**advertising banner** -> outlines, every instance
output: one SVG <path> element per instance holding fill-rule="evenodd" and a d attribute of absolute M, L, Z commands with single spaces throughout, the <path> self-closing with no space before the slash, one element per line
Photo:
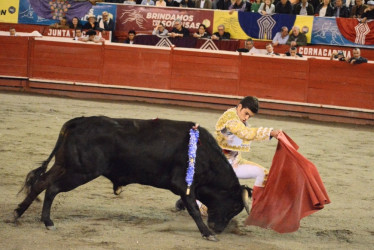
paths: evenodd
<path fill-rule="evenodd" d="M 18 22 L 19 6 L 19 0 L 9 0 L 5 1 L 4 0 L 0 1 L 0 22 L 9 23 L 16 23 Z"/>
<path fill-rule="evenodd" d="M 82 22 L 83 25 L 87 20 L 87 16 L 91 14 L 95 15 L 99 21 L 104 10 L 109 11 L 109 17 L 116 21 L 116 5 L 104 4 L 92 5 L 89 1 L 82 2 L 71 0 L 17 0 L 21 2 L 20 3 L 19 23 L 27 24 L 31 24 L 48 25 L 58 22 L 59 18 L 65 16 L 69 21 L 74 17 L 78 17 Z"/>
<path fill-rule="evenodd" d="M 117 8 L 116 31 L 123 32 L 127 32 L 132 29 L 136 31 L 136 32 L 151 33 L 152 31 L 158 23 L 162 22 L 169 31 L 171 30 L 176 19 L 180 19 L 184 27 L 190 30 L 190 32 L 196 32 L 200 24 L 204 24 L 207 28 L 208 33 L 212 33 L 213 11 L 198 11 L 197 9 L 173 8 L 164 8 L 140 6 L 124 5 L 118 5 Z"/>
<path fill-rule="evenodd" d="M 374 22 L 369 22 L 364 24 L 358 23 L 357 19 L 351 19 L 341 20 L 344 18 L 337 18 L 339 19 L 332 18 L 314 17 L 314 21 L 312 35 L 312 39 L 311 43 L 314 44 L 341 45 L 339 46 L 354 46 L 363 47 L 374 48 Z M 337 25 L 337 19 L 340 25 Z"/>

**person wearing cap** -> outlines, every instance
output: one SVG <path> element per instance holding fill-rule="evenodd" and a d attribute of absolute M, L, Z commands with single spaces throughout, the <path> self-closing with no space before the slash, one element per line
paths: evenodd
<path fill-rule="evenodd" d="M 361 20 L 361 23 L 365 23 L 368 19 L 371 20 L 369 19 L 374 19 L 374 1 L 372 0 L 367 2 L 368 7 L 364 10 L 364 13 L 360 16 L 364 19 Z"/>
<path fill-rule="evenodd" d="M 103 43 L 106 41 L 103 38 L 96 35 L 97 34 L 96 31 L 91 29 L 86 32 L 86 37 L 84 37 L 78 38 L 79 41 L 86 42 Z"/>
<path fill-rule="evenodd" d="M 83 29 L 94 30 L 95 30 L 99 29 L 98 22 L 96 20 L 96 16 L 94 15 L 89 15 L 87 18 L 88 22 L 83 26 Z"/>
<path fill-rule="evenodd" d="M 331 60 L 346 61 L 346 60 L 342 51 L 338 51 L 338 52 L 335 51 L 331 54 L 330 59 Z"/>

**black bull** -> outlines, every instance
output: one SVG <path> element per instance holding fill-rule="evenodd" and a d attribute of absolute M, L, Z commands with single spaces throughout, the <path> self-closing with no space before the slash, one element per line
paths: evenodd
<path fill-rule="evenodd" d="M 175 194 L 180 196 L 189 213 L 197 225 L 203 237 L 210 240 L 217 240 L 204 223 L 195 200 L 198 199 L 208 207 L 208 226 L 217 233 L 222 232 L 232 218 L 244 209 L 243 197 L 247 197 L 251 190 L 239 184 L 238 178 L 213 137 L 206 129 L 199 127 L 200 137 L 198 145 L 195 168 L 195 173 L 190 195 L 186 195 L 187 186 L 185 179 L 188 162 L 188 155 L 189 131 L 194 125 L 193 123 L 158 119 L 152 120 L 117 119 L 105 117 L 80 117 L 66 122 L 62 128 L 54 149 L 46 161 L 38 168 L 33 170 L 27 175 L 25 185 L 27 196 L 14 211 L 15 221 L 21 216 L 42 191 L 46 190 L 41 219 L 48 229 L 54 229 L 54 224 L 50 217 L 51 204 L 59 192 L 67 192 L 102 175 L 109 179 L 113 184 L 114 194 L 122 186 L 133 183 L 137 183 L 170 190 Z M 55 164 L 47 171 L 47 166 L 55 155 Z"/>

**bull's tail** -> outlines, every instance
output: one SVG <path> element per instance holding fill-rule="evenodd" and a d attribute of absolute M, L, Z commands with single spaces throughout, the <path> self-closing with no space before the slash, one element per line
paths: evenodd
<path fill-rule="evenodd" d="M 43 162 L 42 162 L 41 166 L 29 172 L 26 177 L 24 185 L 22 187 L 18 193 L 18 194 L 22 192 L 24 190 L 27 196 L 30 192 L 33 186 L 40 178 L 45 173 L 50 162 L 55 155 L 58 150 L 61 146 L 63 141 L 66 134 L 66 129 L 67 127 L 65 123 L 61 130 L 57 141 L 55 146 L 48 158 Z"/>

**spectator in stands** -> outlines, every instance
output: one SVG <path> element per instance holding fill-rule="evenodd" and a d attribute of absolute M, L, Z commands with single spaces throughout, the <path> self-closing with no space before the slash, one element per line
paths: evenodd
<path fill-rule="evenodd" d="M 80 29 L 84 28 L 83 27 L 79 19 L 77 18 L 79 17 L 73 17 L 73 18 L 70 23 L 69 26 L 70 29 L 74 29 L 75 30 Z"/>
<path fill-rule="evenodd" d="M 324 1 L 322 0 L 308 0 L 308 3 L 313 6 L 313 8 L 314 12 L 321 3 L 322 2 Z"/>
<path fill-rule="evenodd" d="M 285 56 L 296 57 L 303 57 L 303 55 L 301 55 L 301 54 L 297 52 L 297 48 L 295 47 L 290 47 L 289 51 L 285 53 Z"/>
<path fill-rule="evenodd" d="M 236 50 L 239 52 L 250 53 L 255 54 L 259 54 L 259 52 L 254 46 L 254 41 L 250 38 L 246 40 L 244 45 L 246 46 L 244 48 L 240 48 Z"/>
<path fill-rule="evenodd" d="M 130 30 L 128 33 L 128 37 L 125 41 L 124 43 L 127 44 L 134 44 L 134 41 L 136 34 L 135 30 Z"/>
<path fill-rule="evenodd" d="M 300 3 L 295 6 L 294 5 L 294 9 L 293 13 L 296 15 L 314 15 L 314 10 L 313 6 L 309 3 L 308 4 L 308 0 L 301 0 L 301 3 Z"/>
<path fill-rule="evenodd" d="M 156 5 L 155 4 L 153 0 L 142 0 L 141 5 L 152 6 Z"/>
<path fill-rule="evenodd" d="M 174 23 L 174 28 L 172 30 L 169 34 L 169 36 L 174 37 L 172 38 L 179 37 L 188 37 L 189 35 L 189 30 L 184 27 L 183 27 L 182 23 L 180 19 L 176 19 Z"/>
<path fill-rule="evenodd" d="M 222 23 L 221 25 L 219 25 L 217 29 L 218 29 L 218 32 L 216 32 L 212 35 L 211 39 L 214 40 L 225 40 L 230 39 L 230 34 L 229 32 L 225 32 L 225 27 Z"/>
<path fill-rule="evenodd" d="M 272 41 L 273 46 L 282 45 L 287 43 L 289 36 L 289 32 L 287 27 L 285 26 L 284 25 L 281 29 L 281 31 L 276 33 L 276 34 Z"/>
<path fill-rule="evenodd" d="M 360 56 L 360 49 L 358 48 L 354 48 L 352 52 L 353 56 L 352 58 L 347 58 L 347 62 L 351 64 L 356 64 L 367 63 L 368 61 L 367 59 Z"/>
<path fill-rule="evenodd" d="M 155 6 L 160 7 L 166 7 L 166 2 L 163 0 L 157 0 Z"/>
<path fill-rule="evenodd" d="M 165 28 L 164 24 L 160 22 L 154 29 L 152 33 L 152 35 L 163 36 L 167 36 L 168 34 L 168 30 L 166 29 Z"/>
<path fill-rule="evenodd" d="M 292 29 L 292 33 L 293 34 L 289 35 L 289 40 L 288 38 L 287 45 L 288 43 L 291 47 L 300 46 L 305 46 L 307 43 L 307 39 L 305 34 L 301 32 L 300 33 L 300 29 L 298 26 L 294 26 Z"/>
<path fill-rule="evenodd" d="M 196 0 L 195 4 L 195 8 L 208 9 L 212 9 L 212 1 L 210 0 Z"/>
<path fill-rule="evenodd" d="M 330 0 L 323 0 L 321 4 L 316 8 L 315 13 L 316 16 L 325 17 L 329 17 L 333 16 L 333 9 L 330 3 Z"/>
<path fill-rule="evenodd" d="M 330 57 L 330 60 L 347 61 L 346 60 L 344 56 L 344 53 L 341 51 L 337 51 L 339 52 L 333 52 Z"/>
<path fill-rule="evenodd" d="M 231 5 L 231 0 L 218 0 L 217 3 L 217 9 L 224 10 L 228 10 Z"/>
<path fill-rule="evenodd" d="M 173 0 L 166 0 L 166 6 L 171 7 L 175 7 L 179 5 L 175 3 L 178 3 Z"/>
<path fill-rule="evenodd" d="M 9 36 L 17 36 L 16 33 L 16 29 L 14 27 L 10 27 L 9 32 Z"/>
<path fill-rule="evenodd" d="M 96 31 L 91 29 L 86 32 L 86 37 L 84 37 L 78 38 L 79 41 L 88 42 L 93 41 L 91 42 L 98 43 L 103 43 L 106 41 L 103 38 L 96 35 Z"/>
<path fill-rule="evenodd" d="M 266 51 L 267 51 L 266 55 L 275 55 L 279 56 L 279 55 L 278 53 L 274 53 L 273 47 L 271 43 L 268 43 L 266 46 Z"/>
<path fill-rule="evenodd" d="M 242 0 L 232 0 L 231 3 L 231 5 L 229 7 L 230 13 L 233 13 L 233 11 L 240 11 L 244 12 L 246 10 L 246 6 L 247 2 Z"/>
<path fill-rule="evenodd" d="M 210 34 L 206 31 L 206 26 L 204 24 L 200 24 L 199 27 L 198 32 L 193 34 L 193 37 L 198 38 L 210 38 Z"/>
<path fill-rule="evenodd" d="M 275 13 L 275 6 L 273 5 L 271 0 L 264 0 L 263 4 L 262 2 L 258 10 L 258 14 L 259 13 L 263 15 L 270 15 Z"/>
<path fill-rule="evenodd" d="M 76 29 L 74 32 L 74 39 L 72 40 L 79 40 L 79 38 L 83 38 L 84 37 L 81 29 Z"/>
<path fill-rule="evenodd" d="M 361 17 L 364 18 L 361 21 L 361 23 L 365 23 L 369 18 L 369 20 L 374 19 L 374 1 L 372 0 L 367 2 L 368 7 L 364 10 L 364 12 Z"/>
<path fill-rule="evenodd" d="M 282 14 L 292 14 L 292 6 L 289 0 L 280 0 L 275 6 L 275 13 Z"/>
<path fill-rule="evenodd" d="M 364 11 L 367 7 L 364 3 L 363 5 L 363 0 L 355 0 L 356 5 L 353 6 L 351 10 L 350 17 L 355 18 L 361 18 L 361 16 L 364 12 Z"/>
<path fill-rule="evenodd" d="M 258 10 L 262 2 L 262 0 L 256 0 L 252 3 L 250 11 L 253 12 L 258 12 Z"/>
<path fill-rule="evenodd" d="M 350 12 L 348 8 L 344 5 L 342 0 L 336 0 L 335 3 L 335 7 L 333 11 L 333 16 L 337 17 L 341 17 L 348 18 L 350 14 Z"/>
<path fill-rule="evenodd" d="M 49 27 L 55 29 L 69 29 L 69 26 L 67 25 L 67 21 L 66 17 L 62 17 L 59 22 L 55 23 L 50 25 Z"/>
<path fill-rule="evenodd" d="M 136 1 L 134 0 L 127 0 L 123 2 L 123 4 L 128 5 L 136 5 Z"/>
<path fill-rule="evenodd" d="M 83 26 L 83 29 L 96 30 L 99 28 L 98 25 L 98 21 L 97 23 L 95 15 L 92 15 L 92 14 L 87 17 L 88 22 Z"/>
<path fill-rule="evenodd" d="M 190 8 L 194 8 L 195 6 L 195 2 L 192 0 L 182 0 L 180 4 L 180 7 Z"/>
<path fill-rule="evenodd" d="M 103 11 L 102 13 L 102 17 L 98 22 L 98 29 L 101 30 L 110 31 L 114 31 L 114 23 L 113 19 L 109 17 L 109 13 L 107 11 Z"/>

